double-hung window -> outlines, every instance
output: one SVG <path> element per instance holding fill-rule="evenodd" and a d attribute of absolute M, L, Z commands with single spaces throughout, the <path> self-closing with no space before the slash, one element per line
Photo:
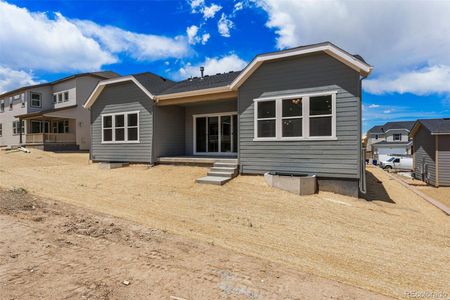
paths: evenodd
<path fill-rule="evenodd" d="M 69 100 L 69 92 L 67 91 L 65 92 L 64 92 L 63 96 L 64 94 L 64 102 L 68 102 Z"/>
<path fill-rule="evenodd" d="M 37 93 L 30 92 L 30 106 L 33 107 L 41 107 L 41 94 Z"/>
<path fill-rule="evenodd" d="M 102 143 L 139 143 L 139 112 L 128 112 L 126 113 L 106 114 L 102 115 Z"/>
<path fill-rule="evenodd" d="M 13 97 L 10 97 L 9 100 L 9 109 L 12 110 L 13 110 L 13 101 L 14 101 Z"/>
<path fill-rule="evenodd" d="M 64 94 L 60 93 L 58 95 L 58 103 L 62 103 L 63 99 L 63 95 Z"/>
<path fill-rule="evenodd" d="M 0 122 L 0 138 L 2 135 L 2 125 Z"/>
<path fill-rule="evenodd" d="M 0 103 L 0 112 L 4 112 L 5 108 L 5 100 L 1 100 Z"/>
<path fill-rule="evenodd" d="M 23 122 L 21 124 L 20 121 L 13 121 L 12 125 L 13 131 L 13 135 L 17 135 L 21 132 L 23 135 L 25 132 L 25 121 L 21 121 Z"/>
<path fill-rule="evenodd" d="M 255 99 L 255 126 L 254 141 L 278 141 L 301 140 L 315 140 L 336 139 L 336 91 L 322 93 L 312 94 L 279 96 Z"/>
<path fill-rule="evenodd" d="M 401 141 L 401 134 L 397 133 L 395 134 L 393 134 L 393 141 Z"/>

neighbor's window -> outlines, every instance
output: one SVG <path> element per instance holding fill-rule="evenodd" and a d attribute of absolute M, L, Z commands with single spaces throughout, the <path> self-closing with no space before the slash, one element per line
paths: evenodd
<path fill-rule="evenodd" d="M 0 122 L 0 138 L 2 135 L 2 125 Z"/>
<path fill-rule="evenodd" d="M 103 135 L 102 143 L 114 143 L 139 142 L 139 116 L 138 112 L 131 112 L 129 113 L 122 113 L 107 115 L 102 115 L 102 137 Z"/>
<path fill-rule="evenodd" d="M 322 94 L 304 95 L 294 95 L 275 97 L 272 99 L 255 99 L 255 140 L 297 140 L 314 139 L 335 138 L 335 102 L 336 92 L 327 92 Z"/>
<path fill-rule="evenodd" d="M 393 140 L 396 141 L 401 141 L 401 134 L 393 134 Z"/>
<path fill-rule="evenodd" d="M 13 99 L 11 96 L 9 99 L 9 109 L 12 110 L 13 110 Z"/>
<path fill-rule="evenodd" d="M 257 127 L 258 137 L 263 138 L 271 137 L 275 137 L 276 133 L 276 101 L 262 101 L 257 103 Z"/>
<path fill-rule="evenodd" d="M 65 102 L 69 101 L 69 92 L 64 92 L 64 102 Z"/>
<path fill-rule="evenodd" d="M 13 121 L 12 125 L 13 131 L 13 135 L 18 135 L 21 131 L 23 135 L 25 132 L 25 121 L 22 121 L 22 126 L 20 126 L 20 121 Z"/>
<path fill-rule="evenodd" d="M 58 103 L 62 103 L 63 99 L 63 95 L 64 94 L 60 93 L 58 95 Z"/>
<path fill-rule="evenodd" d="M 375 135 L 375 140 L 378 140 L 379 136 L 380 135 Z"/>
<path fill-rule="evenodd" d="M 53 94 L 53 103 L 56 104 L 57 102 L 57 94 Z"/>
<path fill-rule="evenodd" d="M 31 101 L 31 105 L 29 106 L 34 107 L 41 107 L 41 94 L 37 93 L 30 93 Z"/>
<path fill-rule="evenodd" d="M 0 105 L 0 112 L 4 112 L 5 108 L 5 104 L 4 100 L 1 100 Z"/>

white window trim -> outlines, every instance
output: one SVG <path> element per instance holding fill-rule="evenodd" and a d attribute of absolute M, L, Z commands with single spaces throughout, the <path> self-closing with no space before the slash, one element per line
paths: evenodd
<path fill-rule="evenodd" d="M 101 128 L 102 140 L 101 144 L 136 144 L 140 143 L 140 112 L 138 111 L 130 111 L 128 112 L 113 113 L 105 114 L 101 114 Z M 139 138 L 135 141 L 128 141 L 128 115 L 131 114 L 137 114 L 137 138 Z M 124 134 L 125 140 L 123 141 L 115 141 L 115 116 L 118 115 L 124 115 Z M 111 116 L 112 118 L 112 141 L 104 141 L 104 117 L 108 117 L 106 116 Z M 130 128 L 135 128 L 135 126 L 131 126 Z"/>
<path fill-rule="evenodd" d="M 292 94 L 258 98 L 254 99 L 254 136 L 253 141 L 318 141 L 337 140 L 336 133 L 336 99 L 337 91 L 332 91 L 320 92 L 314 93 Z M 294 98 L 302 98 L 302 117 L 303 137 L 282 137 L 282 101 Z M 262 102 L 265 101 L 276 101 L 276 126 L 275 130 L 276 132 L 275 137 L 258 137 L 258 120 L 263 120 L 258 118 L 258 102 Z M 310 116 L 309 108 L 310 98 L 320 96 L 327 96 L 331 94 L 332 100 L 332 113 L 327 115 Z M 332 128 L 332 136 L 310 136 L 309 123 L 310 118 L 321 117 L 327 117 L 331 116 Z"/>
<path fill-rule="evenodd" d="M 233 116 L 237 118 L 237 112 L 223 112 L 221 113 L 199 114 L 197 114 L 193 115 L 193 154 L 196 155 L 209 155 L 213 156 L 215 155 L 222 156 L 226 156 L 228 155 L 233 156 L 237 155 L 237 152 L 197 152 L 197 148 L 196 139 L 197 136 L 196 131 L 197 131 L 196 124 L 196 120 L 197 118 L 206 117 L 219 117 L 219 138 L 218 142 L 219 144 L 219 148 L 221 148 L 221 136 L 220 118 L 223 116 Z M 233 150 L 234 145 L 233 136 L 231 139 L 231 149 Z M 231 122 L 231 132 L 235 131 L 234 130 L 233 126 L 233 122 Z M 238 134 L 238 132 L 236 129 L 236 134 Z"/>
<path fill-rule="evenodd" d="M 37 108 L 41 108 L 42 106 L 42 94 L 40 93 L 34 92 L 30 92 L 30 107 Z M 40 99 L 39 97 L 39 106 L 33 105 L 33 101 L 32 96 L 34 94 L 39 95 Z"/>

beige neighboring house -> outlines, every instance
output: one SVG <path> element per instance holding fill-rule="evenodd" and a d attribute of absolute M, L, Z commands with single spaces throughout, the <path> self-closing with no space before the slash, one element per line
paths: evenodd
<path fill-rule="evenodd" d="M 120 75 L 110 71 L 78 74 L 63 78 L 52 82 L 18 88 L 0 95 L 0 147 L 13 147 L 21 145 L 36 147 L 45 150 L 90 150 L 90 113 L 82 106 L 99 81 L 116 77 Z"/>

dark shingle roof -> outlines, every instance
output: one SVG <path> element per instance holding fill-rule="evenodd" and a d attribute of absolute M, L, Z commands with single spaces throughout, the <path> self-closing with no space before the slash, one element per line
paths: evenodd
<path fill-rule="evenodd" d="M 202 78 L 196 77 L 175 83 L 175 84 L 162 92 L 161 94 L 170 94 L 198 90 L 219 87 L 225 86 L 231 83 L 240 73 L 240 71 L 237 72 L 231 72 L 218 74 L 210 76 L 207 75 Z"/>
<path fill-rule="evenodd" d="M 419 123 L 429 130 L 432 134 L 449 134 L 450 132 L 450 118 L 441 118 L 439 119 L 420 119 L 416 122 Z"/>
<path fill-rule="evenodd" d="M 414 127 L 415 121 L 400 121 L 396 122 L 388 122 L 383 125 L 375 126 L 368 130 L 368 133 L 377 134 L 375 133 L 380 133 L 382 134 L 389 130 L 398 129 L 405 129 L 409 131 Z"/>
<path fill-rule="evenodd" d="M 175 82 L 155 74 L 148 72 L 144 72 L 146 73 L 143 73 L 132 75 L 135 79 L 139 81 L 149 92 L 155 95 L 160 93 L 176 84 Z"/>

